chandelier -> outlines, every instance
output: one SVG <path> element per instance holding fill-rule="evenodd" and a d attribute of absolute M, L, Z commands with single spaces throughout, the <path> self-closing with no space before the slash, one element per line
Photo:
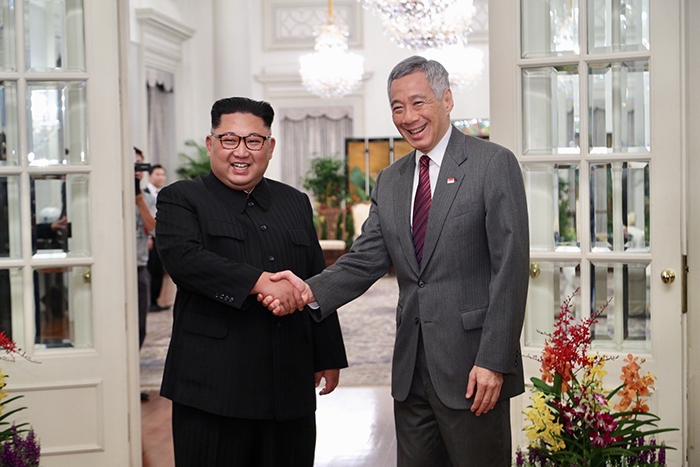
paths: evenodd
<path fill-rule="evenodd" d="M 390 40 L 402 48 L 407 48 L 420 51 L 428 49 L 439 48 L 462 43 L 466 44 L 470 24 L 475 12 L 472 0 L 363 0 L 363 6 L 381 18 L 385 32 L 389 36 Z"/>
<path fill-rule="evenodd" d="M 420 54 L 429 59 L 433 59 L 441 63 L 449 73 L 449 80 L 451 89 L 459 91 L 467 89 L 475 84 L 481 77 L 484 69 L 483 52 L 475 47 L 466 47 L 462 44 L 458 44 L 439 49 L 430 49 Z"/>
<path fill-rule="evenodd" d="M 314 36 L 316 36 L 314 53 L 300 57 L 300 72 L 303 84 L 307 90 L 323 98 L 341 98 L 361 88 L 364 71 L 364 57 L 347 51 L 348 32 L 346 26 L 339 26 L 333 22 L 333 15 L 332 0 L 329 0 L 329 14 L 327 23 L 316 28 Z"/>

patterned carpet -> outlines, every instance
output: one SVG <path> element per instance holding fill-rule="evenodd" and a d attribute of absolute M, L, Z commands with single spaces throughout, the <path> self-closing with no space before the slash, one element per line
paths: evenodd
<path fill-rule="evenodd" d="M 395 308 L 398 298 L 398 286 L 394 276 L 386 276 L 378 281 L 362 296 L 338 310 L 344 337 L 350 367 L 341 372 L 340 387 L 390 385 L 391 357 L 395 332 Z M 142 390 L 157 390 L 160 386 L 163 367 L 169 343 L 172 324 L 172 308 L 166 311 L 150 312 L 148 318 L 146 339 L 142 348 L 140 369 Z M 172 304 L 175 293 L 175 286 L 167 276 L 160 299 L 160 304 Z"/>

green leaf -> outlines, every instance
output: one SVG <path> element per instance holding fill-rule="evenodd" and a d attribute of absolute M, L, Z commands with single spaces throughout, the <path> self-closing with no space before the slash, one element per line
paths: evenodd
<path fill-rule="evenodd" d="M 531 380 L 536 389 L 538 389 L 544 393 L 547 394 L 554 394 L 555 392 L 554 388 L 538 378 L 532 377 Z"/>

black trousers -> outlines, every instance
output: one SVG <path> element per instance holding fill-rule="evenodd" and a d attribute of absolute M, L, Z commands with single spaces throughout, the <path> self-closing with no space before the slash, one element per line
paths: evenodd
<path fill-rule="evenodd" d="M 145 266 L 139 266 L 137 274 L 138 282 L 138 305 L 139 327 L 139 349 L 141 348 L 146 336 L 147 317 L 150 301 L 150 274 Z"/>
<path fill-rule="evenodd" d="M 163 282 L 164 269 L 156 247 L 156 239 L 154 236 L 153 241 L 153 248 L 149 252 L 149 256 L 147 266 L 151 276 L 150 297 L 150 305 L 158 305 L 157 301 L 160 296 Z"/>
<path fill-rule="evenodd" d="M 174 402 L 172 412 L 172 423 L 174 450 L 176 467 L 313 467 L 315 447 L 316 427 L 314 414 L 294 420 L 281 422 L 274 420 L 251 420 L 220 416 Z"/>
<path fill-rule="evenodd" d="M 420 336 L 415 370 L 409 395 L 405 401 L 395 401 L 394 409 L 398 450 L 397 463 L 399 467 L 511 467 L 510 400 L 505 400 L 497 403 L 493 410 L 478 417 L 469 410 L 455 410 L 444 405 L 437 396 L 431 382 L 425 356 L 422 338 Z"/>

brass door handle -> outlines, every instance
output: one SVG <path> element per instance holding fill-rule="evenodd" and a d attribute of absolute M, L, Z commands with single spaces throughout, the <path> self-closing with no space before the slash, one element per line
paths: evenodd
<path fill-rule="evenodd" d="M 661 279 L 663 283 L 668 284 L 672 283 L 675 280 L 676 276 L 675 272 L 673 270 L 667 269 L 669 270 L 663 270 L 661 273 Z"/>
<path fill-rule="evenodd" d="M 539 264 L 535 262 L 531 262 L 530 267 L 530 275 L 533 279 L 538 277 L 539 276 L 541 271 L 540 268 Z"/>

